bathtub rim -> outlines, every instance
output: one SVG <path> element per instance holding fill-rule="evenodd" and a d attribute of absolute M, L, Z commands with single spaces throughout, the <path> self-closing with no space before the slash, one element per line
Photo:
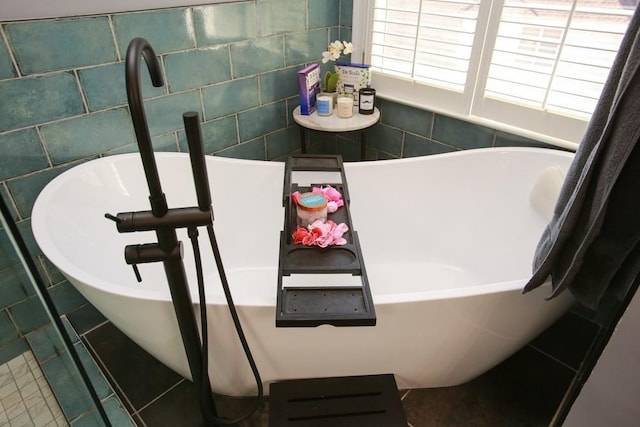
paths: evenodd
<path fill-rule="evenodd" d="M 139 158 L 139 153 L 134 152 L 114 155 L 90 160 L 64 171 L 48 183 L 37 196 L 32 209 L 31 224 L 34 237 L 41 252 L 67 277 L 101 291 L 125 297 L 138 298 L 159 301 L 172 301 L 168 287 L 162 290 L 144 288 L 136 283 L 133 274 L 129 285 L 120 285 L 96 276 L 90 272 L 79 268 L 64 255 L 53 242 L 45 226 L 46 220 L 46 209 L 40 206 L 46 206 L 58 190 L 68 181 L 74 179 L 76 174 L 85 169 L 89 169 L 100 163 L 108 164 L 121 159 Z M 453 288 L 407 292 L 396 294 L 372 294 L 375 304 L 386 304 L 403 303 L 426 299 L 435 300 L 454 298 L 462 298 L 477 295 L 518 290 L 522 290 L 529 277 L 513 280 Z M 437 160 L 438 158 L 466 156 L 481 153 L 544 152 L 573 158 L 574 153 L 557 149 L 533 147 L 491 147 L 465 150 L 428 156 L 357 162 L 345 162 L 346 173 L 348 178 L 349 169 L 365 167 L 374 163 L 378 165 L 392 164 L 407 164 Z M 284 163 L 271 161 L 240 159 L 215 156 L 206 156 L 216 162 L 255 165 L 259 163 L 266 166 L 282 168 L 284 173 Z M 275 306 L 276 286 L 274 281 L 273 288 L 273 297 L 265 298 L 252 296 L 249 301 L 238 301 L 241 305 L 252 306 Z M 213 304 L 226 304 L 222 290 L 218 289 L 207 293 L 207 302 Z M 168 152 L 155 153 L 157 158 L 166 159 L 174 158 L 188 161 L 188 153 Z M 197 301 L 198 296 L 195 284 L 190 283 L 192 298 Z M 227 270 L 227 276 L 231 275 L 234 270 Z M 249 269 L 268 269 L 255 267 Z"/>

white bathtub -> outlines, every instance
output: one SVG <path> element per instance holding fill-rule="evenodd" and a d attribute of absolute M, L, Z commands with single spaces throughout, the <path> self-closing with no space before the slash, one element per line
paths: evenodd
<path fill-rule="evenodd" d="M 569 295 L 545 302 L 548 287 L 522 296 L 521 289 L 530 275 L 532 255 L 547 218 L 528 201 L 532 187 L 545 168 L 554 164 L 565 170 L 573 155 L 555 150 L 519 148 L 513 149 L 480 149 L 420 158 L 346 164 L 354 229 L 358 230 L 377 314 L 376 327 L 275 328 L 275 316 L 279 235 L 283 227 L 282 191 L 284 163 L 239 160 L 216 157 L 207 158 L 214 207 L 216 235 L 239 314 L 265 385 L 280 379 L 388 373 L 394 373 L 400 388 L 440 387 L 461 384 L 487 371 L 529 342 L 567 310 L 572 302 Z M 75 167 L 50 182 L 36 200 L 32 216 L 33 233 L 41 249 L 79 291 L 113 323 L 152 355 L 185 377 L 190 376 L 162 266 L 158 263 L 140 265 L 143 284 L 137 283 L 131 268 L 124 263 L 123 251 L 126 244 L 155 242 L 154 232 L 119 234 L 113 222 L 104 218 L 104 214 L 148 209 L 148 192 L 138 153 L 102 158 Z M 205 234 L 199 233 L 204 252 L 210 332 L 210 375 L 215 392 L 231 395 L 248 395 L 255 392 L 254 380 L 233 329 Z M 163 153 L 157 155 L 158 168 L 170 208 L 197 205 L 187 154 Z M 185 232 L 178 233 L 185 246 L 185 263 L 194 301 L 198 301 L 192 252 Z"/>

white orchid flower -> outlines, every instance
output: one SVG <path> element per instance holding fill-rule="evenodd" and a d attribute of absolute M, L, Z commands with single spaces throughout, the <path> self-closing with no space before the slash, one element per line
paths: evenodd
<path fill-rule="evenodd" d="M 322 57 L 322 63 L 326 63 L 330 60 L 335 60 L 331 51 L 326 51 L 322 52 L 323 59 Z"/>
<path fill-rule="evenodd" d="M 347 41 L 343 42 L 344 48 L 343 53 L 346 55 L 351 54 L 355 49 L 352 43 L 350 42 L 345 42 Z"/>
<path fill-rule="evenodd" d="M 329 50 L 333 52 L 338 52 L 338 55 L 344 48 L 344 46 L 342 42 L 338 40 L 336 40 L 329 45 Z"/>
<path fill-rule="evenodd" d="M 329 61 L 334 61 L 338 60 L 343 53 L 346 55 L 351 54 L 354 50 L 353 43 L 349 42 L 337 40 L 329 44 L 328 51 L 322 52 L 322 63 L 326 63 Z"/>

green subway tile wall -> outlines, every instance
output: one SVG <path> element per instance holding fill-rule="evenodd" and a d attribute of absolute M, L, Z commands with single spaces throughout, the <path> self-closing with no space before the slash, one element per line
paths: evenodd
<path fill-rule="evenodd" d="M 194 110 L 201 114 L 205 147 L 207 154 L 263 160 L 280 160 L 299 150 L 299 129 L 292 119 L 292 110 L 298 105 L 296 72 L 311 62 L 319 62 L 328 43 L 336 39 L 351 40 L 352 0 L 259 0 L 83 17 L 0 23 L 0 195 L 6 200 L 61 312 L 70 313 L 87 303 L 39 251 L 30 230 L 31 209 L 38 193 L 49 181 L 67 169 L 94 158 L 137 150 L 127 107 L 124 73 L 124 59 L 129 41 L 137 35 L 148 39 L 159 57 L 165 79 L 164 87 L 153 88 L 147 72 L 142 72 L 142 90 L 155 149 L 165 151 L 187 151 L 181 113 Z M 369 158 L 382 159 L 428 155 L 470 148 L 513 145 L 538 146 L 543 144 L 379 98 L 380 123 L 368 130 Z M 0 360 L 25 347 L 24 336 L 46 323 L 28 281 L 15 268 L 17 261 L 4 232 L 0 232 Z M 311 133 L 311 153 L 341 153 L 346 160 L 356 160 L 360 155 L 357 134 L 331 135 Z M 322 71 L 332 68 L 331 63 L 322 65 Z"/>

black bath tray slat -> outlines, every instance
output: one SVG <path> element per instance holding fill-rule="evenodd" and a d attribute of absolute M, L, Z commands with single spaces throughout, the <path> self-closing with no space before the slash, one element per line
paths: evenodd
<path fill-rule="evenodd" d="M 349 210 L 348 188 L 341 155 L 302 155 L 289 157 L 286 164 L 283 194 L 283 203 L 285 207 L 284 229 L 281 233 L 276 314 L 276 327 L 311 327 L 327 324 L 338 326 L 373 326 L 376 322 L 375 310 L 357 233 L 354 229 Z M 337 224 L 346 223 L 349 229 L 343 236 L 347 242 L 345 245 L 324 247 L 293 244 L 291 236 L 296 228 L 296 209 L 290 195 L 293 191 L 310 191 L 311 187 L 303 187 L 292 181 L 293 171 L 319 171 L 340 172 L 342 182 L 331 184 L 341 192 L 345 204 L 334 213 L 329 214 L 328 218 Z M 326 286 L 316 287 L 283 287 L 283 276 L 291 276 L 296 274 L 345 274 L 359 277 L 362 285 L 348 288 L 332 286 L 329 282 Z M 317 186 L 328 185 L 320 182 Z"/>
<path fill-rule="evenodd" d="M 372 304 L 361 287 L 284 287 L 283 292 L 283 315 L 279 326 L 315 327 L 324 324 L 331 324 L 335 326 L 374 326 L 376 319 L 370 315 Z"/>
<path fill-rule="evenodd" d="M 275 382 L 270 385 L 270 414 L 269 427 L 303 426 L 308 427 L 354 427 L 358 426 L 377 427 L 406 427 L 407 422 L 393 374 L 303 379 Z"/>

